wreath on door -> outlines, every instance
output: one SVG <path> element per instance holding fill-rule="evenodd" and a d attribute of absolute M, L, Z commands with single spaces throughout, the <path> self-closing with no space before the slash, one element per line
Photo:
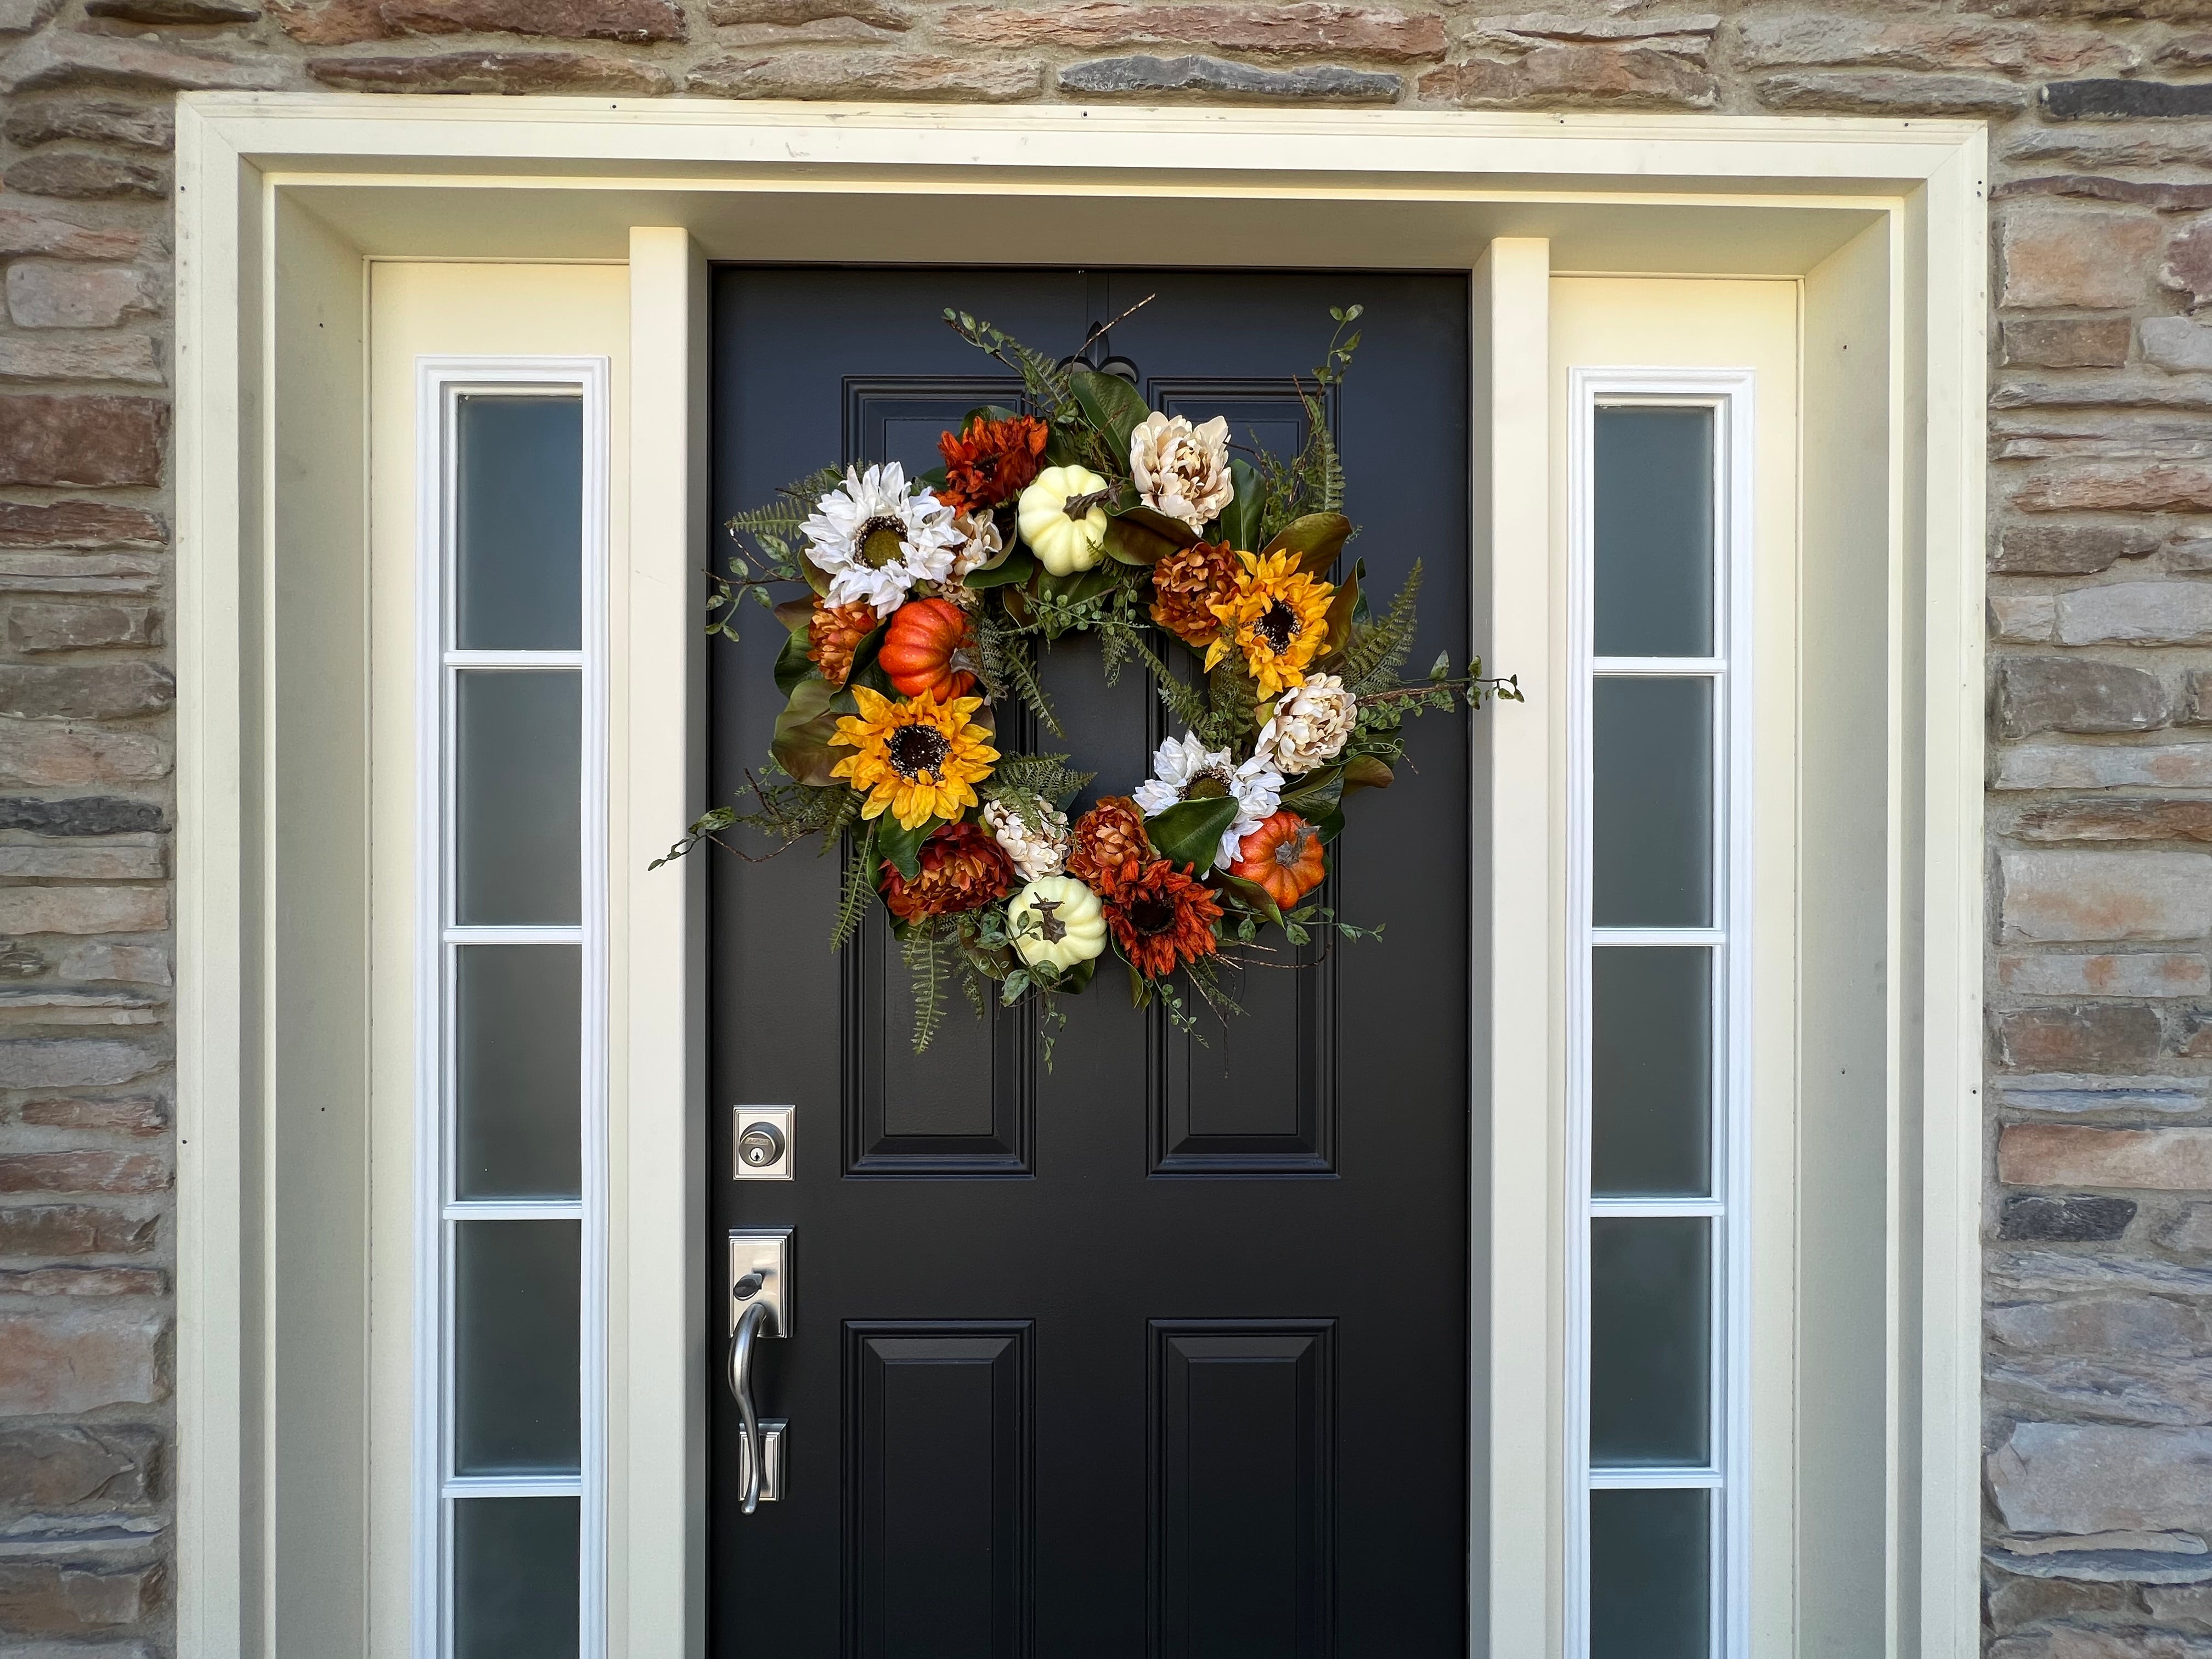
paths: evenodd
<path fill-rule="evenodd" d="M 1317 934 L 1368 935 L 1317 901 L 1352 794 L 1393 782 L 1410 715 L 1522 696 L 1513 678 L 1484 678 L 1479 657 L 1455 678 L 1445 653 L 1418 680 L 1400 678 L 1416 633 L 1419 562 L 1380 616 L 1363 592 L 1364 562 L 1330 580 L 1354 531 L 1325 404 L 1358 346 L 1358 305 L 1330 311 L 1335 327 L 1320 367 L 1292 381 L 1306 414 L 1304 447 L 1289 459 L 1233 445 L 1225 422 L 1151 410 L 1133 384 L 1084 356 L 1112 324 L 1094 329 L 1073 356 L 1054 360 L 963 312 L 944 313 L 960 337 L 1020 376 L 1025 408 L 979 407 L 939 441 L 944 465 L 911 481 L 898 463 L 820 470 L 726 523 L 737 550 L 710 579 L 709 631 L 732 640 L 747 594 L 789 630 L 773 671 L 784 702 L 763 772 L 750 772 L 738 804 L 709 811 L 654 867 L 708 842 L 753 860 L 722 837 L 746 827 L 780 844 L 847 849 L 830 948 L 845 946 L 874 902 L 884 906 L 914 985 L 915 1052 L 929 1047 L 957 975 L 975 1011 L 1036 1001 L 1048 1062 L 1063 996 L 1085 990 L 1109 951 L 1125 965 L 1131 999 L 1194 1030 L 1199 1003 L 1224 1016 L 1239 1012 L 1222 970 L 1306 946 Z M 1069 635 L 1096 636 L 1108 685 L 1133 664 L 1148 672 L 1179 736 L 1160 744 L 1149 776 L 1076 809 L 1094 775 L 1069 769 L 1067 754 L 1002 748 L 1000 717 L 1024 709 L 1040 732 L 1064 735 L 1038 677 L 1039 653 Z M 1180 645 L 1198 659 L 1188 679 L 1168 660 Z"/>

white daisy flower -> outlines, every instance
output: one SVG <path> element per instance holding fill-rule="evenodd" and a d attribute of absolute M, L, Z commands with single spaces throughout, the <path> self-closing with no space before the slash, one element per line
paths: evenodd
<path fill-rule="evenodd" d="M 888 617 L 917 581 L 945 581 L 951 573 L 954 558 L 968 538 L 953 527 L 953 512 L 925 487 L 909 490 L 900 464 L 894 462 L 859 471 L 848 466 L 844 483 L 819 498 L 816 513 L 799 526 L 810 543 L 806 556 L 830 578 L 829 598 L 832 604 L 871 603 L 879 617 Z"/>
<path fill-rule="evenodd" d="M 1154 757 L 1154 776 L 1134 789 L 1132 797 L 1148 817 L 1156 816 L 1185 799 L 1233 795 L 1238 805 L 1238 815 L 1222 836 L 1215 864 L 1225 869 L 1237 859 L 1240 842 L 1277 809 L 1283 781 L 1281 775 L 1260 756 L 1235 765 L 1228 751 L 1209 751 L 1193 732 L 1164 741 Z"/>

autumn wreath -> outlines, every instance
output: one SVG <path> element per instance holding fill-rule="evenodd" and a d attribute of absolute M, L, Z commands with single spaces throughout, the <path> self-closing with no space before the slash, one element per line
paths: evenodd
<path fill-rule="evenodd" d="M 1407 715 L 1520 694 L 1511 680 L 1484 679 L 1479 659 L 1456 678 L 1442 655 L 1423 679 L 1399 679 L 1415 634 L 1419 562 L 1379 617 L 1360 590 L 1364 566 L 1328 578 L 1355 528 L 1341 510 L 1346 483 L 1324 410 L 1358 343 L 1357 305 L 1340 311 L 1322 366 L 1293 382 L 1307 412 L 1305 444 L 1295 457 L 1233 453 L 1226 422 L 1150 410 L 1130 382 L 1075 356 L 1058 361 L 961 312 L 945 318 L 963 337 L 1021 376 L 1026 412 L 987 405 L 940 436 L 941 467 L 910 481 L 897 463 L 819 471 L 727 524 L 738 550 L 711 582 L 709 629 L 733 640 L 740 602 L 750 592 L 790 630 L 774 673 L 787 702 L 775 726 L 769 775 L 693 824 L 672 859 L 742 825 L 787 847 L 809 838 L 848 851 L 831 947 L 841 948 L 879 898 L 915 980 L 916 1052 L 927 1048 L 957 974 L 976 1009 L 1040 999 L 1046 1042 L 1063 1018 L 1054 999 L 1085 988 L 1109 949 L 1125 963 L 1133 999 L 1194 1023 L 1177 976 L 1218 1013 L 1236 1011 L 1220 967 L 1268 950 L 1270 928 L 1297 947 L 1323 929 L 1360 933 L 1316 902 L 1352 793 L 1392 782 Z M 1108 684 L 1133 662 L 1148 672 L 1182 735 L 1159 745 L 1150 777 L 1069 818 L 1092 776 L 1068 769 L 1066 754 L 1002 751 L 995 710 L 1023 705 L 1044 731 L 1061 731 L 1036 673 L 1037 653 L 1055 640 L 1084 633 L 1098 637 Z M 1188 681 L 1170 665 L 1173 640 L 1199 656 L 1199 675 Z M 801 596 L 776 603 L 778 585 L 804 585 Z"/>

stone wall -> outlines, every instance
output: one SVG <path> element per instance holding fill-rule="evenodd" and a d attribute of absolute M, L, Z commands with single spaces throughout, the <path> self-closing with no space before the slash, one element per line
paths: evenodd
<path fill-rule="evenodd" d="M 978 3 L 885 0 L 0 0 L 0 1655 L 143 1659 L 170 1649 L 172 1132 L 167 1030 L 172 683 L 167 645 L 171 94 L 188 88 L 1017 101 L 1111 100 L 1978 116 L 1994 123 L 1991 695 L 1988 1399 L 1990 1651 L 2009 1659 L 2208 1659 L 2212 1639 L 2212 324 L 2191 313 L 2212 303 L 2212 0 L 1969 0 L 1749 5 L 1721 15 L 1620 0 L 1566 0 L 1542 13 L 1492 4 Z"/>

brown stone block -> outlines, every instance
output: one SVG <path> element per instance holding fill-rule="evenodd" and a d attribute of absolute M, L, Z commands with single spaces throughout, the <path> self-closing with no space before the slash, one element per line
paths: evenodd
<path fill-rule="evenodd" d="M 167 1191 L 172 1178 L 167 1158 L 155 1153 L 105 1150 L 0 1154 L 0 1192 L 25 1193 L 140 1194 Z"/>
<path fill-rule="evenodd" d="M 1037 64 L 888 52 L 847 52 L 806 51 L 769 55 L 732 54 L 708 59 L 689 71 L 689 91 L 736 99 L 783 98 L 820 100 L 857 98 L 950 99 L 997 102 L 1032 98 L 1042 87 L 1042 70 Z"/>
<path fill-rule="evenodd" d="M 2094 524 L 2036 524 L 2008 526 L 2001 534 L 1998 550 L 1989 563 L 1991 573 L 2039 574 L 2089 574 L 2106 569 L 2121 558 L 2143 557 L 2156 550 L 2160 540 L 2154 532 L 2136 526 Z"/>
<path fill-rule="evenodd" d="M 1435 15 L 1413 15 L 1392 8 L 1340 4 L 1329 0 L 1299 0 L 1289 4 L 1146 4 L 1112 0 L 1078 0 L 1078 3 L 1018 8 L 971 4 L 953 6 L 939 15 L 937 27 L 953 39 L 1011 49 L 1054 46 L 1080 49 L 1165 45 L 1283 55 L 1337 55 L 1405 59 L 1442 57 L 1447 46 L 1443 20 Z"/>
<path fill-rule="evenodd" d="M 0 1561 L 0 1628 L 27 1636 L 87 1636 L 138 1626 L 163 1599 L 165 1570 L 155 1565 L 112 1570 L 35 1558 Z"/>
<path fill-rule="evenodd" d="M 0 665 L 0 714 L 33 718 L 105 719 L 155 713 L 167 708 L 174 700 L 173 676 L 161 665 L 142 659 L 67 665 Z"/>
<path fill-rule="evenodd" d="M 2032 1069 L 2116 1062 L 2145 1062 L 2158 1057 L 2161 1027 L 2154 1010 L 2130 1005 L 2081 1005 L 2001 1011 L 1992 1013 L 1990 1023 L 1999 1062 L 2008 1067 Z"/>
<path fill-rule="evenodd" d="M 167 1331 L 167 1320 L 156 1313 L 117 1310 L 70 1310 L 0 1313 L 0 1415 L 22 1416 L 82 1413 L 115 1405 L 157 1403 L 168 1391 L 161 1367 L 161 1351 Z M 0 1591 L 0 1628 L 6 1628 L 6 1596 Z"/>
<path fill-rule="evenodd" d="M 2186 294 L 2192 307 L 2212 301 L 2212 218 L 2197 222 L 2175 236 L 2166 248 L 2160 268 L 2160 280 L 2166 287 Z"/>
<path fill-rule="evenodd" d="M 109 100 L 52 97 L 18 102 L 0 122 L 0 135 L 19 147 L 27 148 L 59 140 L 82 139 L 166 153 L 173 145 L 173 119 L 168 108 Z"/>
<path fill-rule="evenodd" d="M 166 890 L 150 887 L 19 887 L 0 889 L 0 933 L 16 934 L 62 933 L 95 934 L 160 931 L 168 926 L 168 911 Z"/>
<path fill-rule="evenodd" d="M 2076 1125 L 2025 1124 L 2005 1126 L 1999 1138 L 1997 1161 L 1999 1179 L 2010 1186 L 2075 1187 L 2183 1191 L 2212 1190 L 2212 1128 L 2113 1129 Z"/>
<path fill-rule="evenodd" d="M 15 605 L 7 614 L 9 642 L 17 650 L 28 654 L 123 647 L 143 647 L 159 644 L 159 612 L 147 605 L 81 605 L 29 602 Z"/>
<path fill-rule="evenodd" d="M 2041 842 L 2179 840 L 2212 842 L 2212 800 L 2116 798 L 2069 801 L 2029 808 L 2018 818 L 2011 832 L 2021 839 Z"/>
<path fill-rule="evenodd" d="M 2094 33 L 1982 19 L 1852 18 L 1818 12 L 1747 18 L 1740 27 L 1738 61 L 1751 67 L 1875 65 L 1925 71 L 1990 70 L 2009 74 L 2076 73 L 2101 66 L 2135 65 L 2141 58 L 2127 44 Z"/>
<path fill-rule="evenodd" d="M 139 508 L 97 501 L 67 500 L 40 503 L 0 501 L 0 548 L 64 547 L 93 549 L 119 548 L 161 549 L 167 544 L 167 526 L 156 515 Z"/>
<path fill-rule="evenodd" d="M 130 198 L 167 200 L 170 182 L 165 168 L 137 158 L 65 149 L 42 149 L 8 167 L 4 174 L 5 188 L 18 194 L 80 199 Z"/>
<path fill-rule="evenodd" d="M 80 1203 L 0 1207 L 0 1256 L 44 1257 L 98 1255 L 139 1255 L 152 1249 L 158 1236 L 158 1219 Z"/>
<path fill-rule="evenodd" d="M 910 28 L 914 19 L 906 9 L 886 0 L 711 0 L 708 7 L 708 21 L 714 25 L 795 27 L 814 22 L 846 20 L 875 29 L 899 32 Z"/>
<path fill-rule="evenodd" d="M 0 1516 L 10 1516 L 143 1511 L 161 1493 L 163 1446 L 160 1436 L 149 1428 L 124 1424 L 92 1425 L 22 1424 L 0 1426 Z"/>
<path fill-rule="evenodd" d="M 632 96 L 666 94 L 673 86 L 667 72 L 653 64 L 599 55 L 566 52 L 483 51 L 411 56 L 327 58 L 310 61 L 307 70 L 317 80 L 338 89 L 365 92 L 521 94 L 592 93 Z"/>
<path fill-rule="evenodd" d="M 2132 1607 L 2130 1587 L 2119 1583 L 2090 1583 L 2006 1575 L 1996 1578 L 1989 1590 L 1988 1605 L 1992 1632 L 2001 1637 L 2045 1620 L 2080 1614 L 2119 1613 Z M 2002 1649 L 1991 1650 L 2001 1657 Z"/>
<path fill-rule="evenodd" d="M 2162 212 L 2194 211 L 2212 206 L 2212 184 L 2137 180 L 2084 175 L 2063 175 L 2008 180 L 1991 191 L 1991 200 L 2000 201 L 2033 196 L 2106 201 L 2150 206 Z"/>
<path fill-rule="evenodd" d="M 158 484 L 161 480 L 170 408 L 158 399 L 114 394 L 23 394 L 0 398 L 0 484 L 112 486 Z"/>
<path fill-rule="evenodd" d="M 259 6 L 246 0 L 87 0 L 87 15 L 155 27 L 186 26 L 209 27 L 245 23 L 258 20 L 262 14 Z"/>
<path fill-rule="evenodd" d="M 27 42 L 0 64 L 0 92 L 15 93 L 50 87 L 109 86 L 163 89 L 276 90 L 291 83 L 290 64 L 270 54 L 243 59 L 181 48 L 150 37 L 93 34 L 62 29 L 49 31 Z"/>
<path fill-rule="evenodd" d="M 1562 42 L 1543 45 L 1516 59 L 1481 59 L 1432 69 L 1420 76 L 1417 90 L 1420 100 L 1473 107 L 1512 107 L 1540 103 L 1573 106 L 1635 108 L 1710 108 L 1717 101 L 1717 82 L 1699 63 L 1678 54 L 1639 45 Z"/>
<path fill-rule="evenodd" d="M 0 781 L 34 787 L 65 787 L 88 784 L 143 782 L 167 776 L 173 763 L 168 739 L 156 733 L 132 729 L 110 730 L 88 726 L 0 719 Z"/>
<path fill-rule="evenodd" d="M 2130 666 L 2069 655 L 2005 659 L 1998 665 L 1996 678 L 1996 714 L 2001 734 L 2015 738 L 2048 730 L 2089 733 L 2148 730 L 2167 724 L 2172 712 L 2167 692 L 2154 675 Z"/>
<path fill-rule="evenodd" d="M 2196 852 L 2008 850 L 2001 856 L 2002 932 L 2007 942 L 2075 943 L 2130 940 L 2190 940 L 2212 933 L 2212 856 Z"/>
<path fill-rule="evenodd" d="M 65 380 L 110 380 L 156 387 L 166 383 L 150 338 L 143 335 L 118 333 L 103 337 L 49 338 L 0 336 L 0 380 L 27 381 Z"/>
<path fill-rule="evenodd" d="M 1759 101 L 1771 108 L 1855 112 L 1896 116 L 2005 115 L 2024 109 L 2030 100 L 2027 90 L 2011 82 L 1972 76 L 1936 76 L 1886 71 L 1861 72 L 1790 72 L 1762 76 L 1753 83 Z"/>
<path fill-rule="evenodd" d="M 131 231 L 87 228 L 52 216 L 12 208 L 0 208 L 0 257 L 44 255 L 58 258 L 103 260 L 126 259 L 135 257 L 143 246 L 143 238 Z"/>
<path fill-rule="evenodd" d="M 155 313 L 161 308 L 161 283 L 153 273 L 132 267 L 27 258 L 9 263 L 4 284 L 10 319 L 21 328 L 111 328 L 129 318 Z"/>
<path fill-rule="evenodd" d="M 384 17 L 380 0 L 270 0 L 269 9 L 287 34 L 303 44 L 318 46 L 343 46 L 396 38 L 401 32 Z"/>
<path fill-rule="evenodd" d="M 2118 367 L 2126 362 L 2131 342 L 2131 326 L 2128 318 L 2014 319 L 2002 324 L 2002 356 L 2006 364 L 2053 368 Z"/>
<path fill-rule="evenodd" d="M 159 1097 L 136 1096 L 111 1098 L 51 1098 L 29 1101 L 20 1110 L 23 1123 L 46 1127 L 86 1129 L 143 1138 L 158 1136 L 166 1132 L 170 1121 L 167 1103 Z"/>
<path fill-rule="evenodd" d="M 0 1040 L 0 1088 L 61 1089 L 108 1086 L 136 1081 L 163 1069 L 169 1063 L 167 1053 L 137 1043 L 109 1039 L 75 1038 L 21 1038 Z"/>
<path fill-rule="evenodd" d="M 1999 242 L 2003 273 L 2000 300 L 2003 306 L 2034 308 L 2120 309 L 2138 302 L 2148 292 L 2149 271 L 2166 234 L 2159 221 L 2148 214 L 2032 206 L 2008 214 L 2000 228 Z"/>
<path fill-rule="evenodd" d="M 599 40 L 634 43 L 686 39 L 684 10 L 672 0 L 381 0 L 384 19 L 397 28 L 416 33 L 503 33 L 577 40 Z"/>
<path fill-rule="evenodd" d="M 2212 511 L 2212 466 L 2159 462 L 2133 465 L 2111 465 L 2084 467 L 2069 471 L 2042 471 L 2032 475 L 2012 494 L 2012 506 L 2024 512 L 2107 511 Z"/>
<path fill-rule="evenodd" d="M 160 1269 L 145 1267 L 54 1267 L 27 1269 L 0 1268 L 0 1295 L 50 1297 L 95 1297 L 116 1296 L 160 1296 L 167 1292 L 167 1275 Z"/>

